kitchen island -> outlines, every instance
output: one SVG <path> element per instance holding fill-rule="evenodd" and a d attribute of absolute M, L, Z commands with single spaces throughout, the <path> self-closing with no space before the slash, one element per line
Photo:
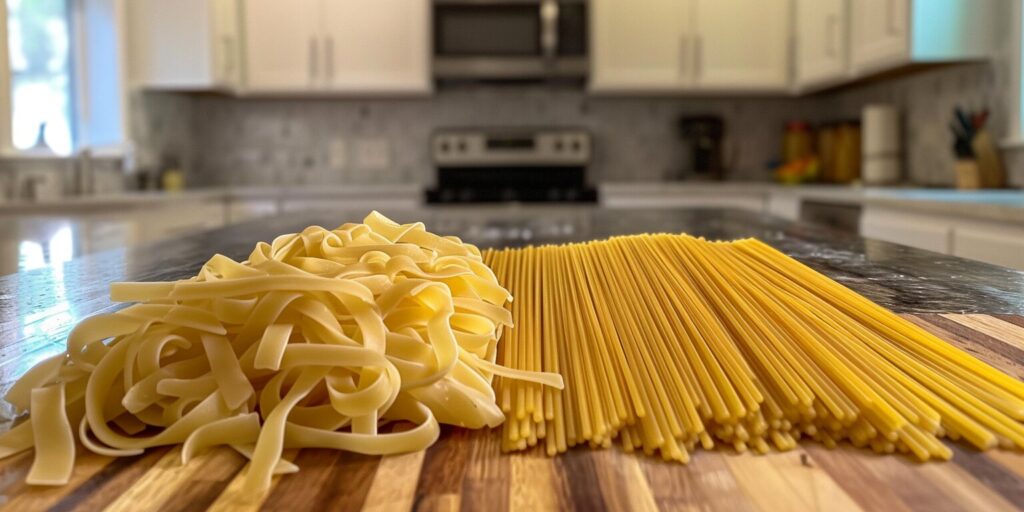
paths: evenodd
<path fill-rule="evenodd" d="M 832 451 L 808 442 L 793 451 L 762 456 L 736 455 L 727 450 L 697 451 L 689 465 L 682 466 L 619 451 L 577 449 L 552 460 L 535 451 L 507 456 L 499 455 L 497 433 L 448 429 L 427 452 L 380 458 L 313 449 L 291 454 L 303 471 L 278 479 L 264 506 L 273 509 L 356 508 L 407 509 L 411 507 L 530 510 L 572 505 L 581 510 L 638 508 L 803 509 L 853 510 L 1008 509 L 1024 504 L 1024 454 L 1005 452 L 977 453 L 957 443 L 952 463 L 916 464 L 901 456 L 884 457 L 842 446 Z M 971 261 L 734 210 L 607 210 L 585 206 L 563 207 L 459 207 L 383 212 L 400 222 L 424 221 L 432 232 L 457 235 L 482 247 L 564 242 L 643 232 L 686 232 L 715 239 L 757 237 L 939 335 L 1020 380 L 1024 372 L 1024 273 Z M 367 211 L 335 211 L 275 217 L 136 248 L 112 250 L 0 278 L 0 382 L 6 388 L 32 364 L 61 351 L 69 328 L 84 317 L 120 307 L 107 299 L 108 283 L 125 280 L 169 280 L 191 277 L 214 252 L 243 260 L 256 242 L 314 224 L 332 227 L 347 221 L 359 222 Z M 69 486 L 49 489 L 26 487 L 22 482 L 32 460 L 28 452 L 0 462 L 4 474 L 0 488 L 12 508 L 96 509 L 112 503 L 126 508 L 189 509 L 215 505 L 237 482 L 245 461 L 229 449 L 215 450 L 182 467 L 179 448 L 162 448 L 134 458 L 114 459 L 83 452 Z"/>

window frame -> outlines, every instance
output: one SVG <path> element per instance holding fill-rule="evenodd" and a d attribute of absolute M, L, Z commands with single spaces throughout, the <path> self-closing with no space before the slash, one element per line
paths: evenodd
<path fill-rule="evenodd" d="M 128 98 L 129 93 L 127 73 L 125 10 L 127 0 L 68 0 L 67 4 L 70 27 L 71 46 L 70 51 L 71 83 L 71 117 L 73 148 L 69 155 L 62 155 L 49 151 L 41 153 L 36 150 L 22 150 L 14 147 L 12 120 L 13 113 L 8 30 L 8 11 L 6 1 L 0 0 L 0 158 L 27 158 L 56 159 L 75 158 L 85 150 L 98 157 L 123 157 L 130 149 Z M 94 7 L 108 4 L 114 19 L 112 23 L 115 28 L 116 52 L 113 62 L 116 67 L 117 101 L 119 112 L 117 121 L 120 129 L 120 141 L 109 144 L 93 144 L 89 142 L 89 127 L 92 120 L 90 104 L 94 98 L 89 86 L 89 52 L 88 25 L 85 11 L 87 2 L 97 2 Z"/>

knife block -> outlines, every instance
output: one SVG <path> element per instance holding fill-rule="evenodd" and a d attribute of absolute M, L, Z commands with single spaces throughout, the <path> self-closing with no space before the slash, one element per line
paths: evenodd
<path fill-rule="evenodd" d="M 972 149 L 978 169 L 979 183 L 979 188 L 1001 188 L 1005 186 L 1005 172 L 999 154 L 991 137 L 986 130 L 982 129 L 976 133 L 971 142 Z"/>
<path fill-rule="evenodd" d="M 982 188 L 982 182 L 981 175 L 977 161 L 972 159 L 962 159 L 956 161 L 954 165 L 956 184 L 956 189 L 971 190 Z"/>

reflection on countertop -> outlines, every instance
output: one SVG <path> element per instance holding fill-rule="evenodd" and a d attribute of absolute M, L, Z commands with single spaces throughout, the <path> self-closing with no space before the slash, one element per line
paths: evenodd
<path fill-rule="evenodd" d="M 178 193 L 148 192 L 73 197 L 57 201 L 0 203 L 0 275 L 32 268 L 40 262 L 53 263 L 50 247 L 55 244 L 69 245 L 72 256 L 146 244 L 261 218 L 267 218 L 299 210 L 333 210 L 343 206 L 369 211 L 374 208 L 414 208 L 421 203 L 422 190 L 416 185 L 353 185 L 333 187 L 248 187 L 186 190 Z"/>

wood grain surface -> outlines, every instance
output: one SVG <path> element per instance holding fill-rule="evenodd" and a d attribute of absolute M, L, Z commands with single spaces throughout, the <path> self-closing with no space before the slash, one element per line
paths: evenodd
<path fill-rule="evenodd" d="M 155 449 L 133 458 L 109 458 L 81 450 L 71 484 L 54 488 L 28 486 L 22 483 L 32 460 L 30 451 L 0 462 L 0 498 L 5 510 L 240 510 L 445 510 L 526 511 L 568 509 L 585 511 L 606 510 L 791 510 L 979 511 L 1024 510 L 1024 453 L 996 451 L 980 453 L 960 444 L 951 444 L 956 454 L 951 462 L 918 464 L 902 456 L 884 456 L 842 445 L 833 451 L 809 442 L 790 452 L 765 455 L 737 454 L 729 450 L 697 451 L 687 466 L 613 449 L 578 448 L 552 459 L 537 450 L 514 454 L 500 454 L 498 432 L 446 428 L 438 442 L 425 452 L 380 458 L 321 449 L 285 453 L 302 468 L 299 473 L 275 478 L 273 489 L 262 502 L 239 506 L 238 493 L 246 461 L 230 449 L 213 449 L 182 467 L 179 447 Z M 1024 317 L 1003 315 L 922 314 L 905 317 L 1018 379 L 1024 379 Z"/>

